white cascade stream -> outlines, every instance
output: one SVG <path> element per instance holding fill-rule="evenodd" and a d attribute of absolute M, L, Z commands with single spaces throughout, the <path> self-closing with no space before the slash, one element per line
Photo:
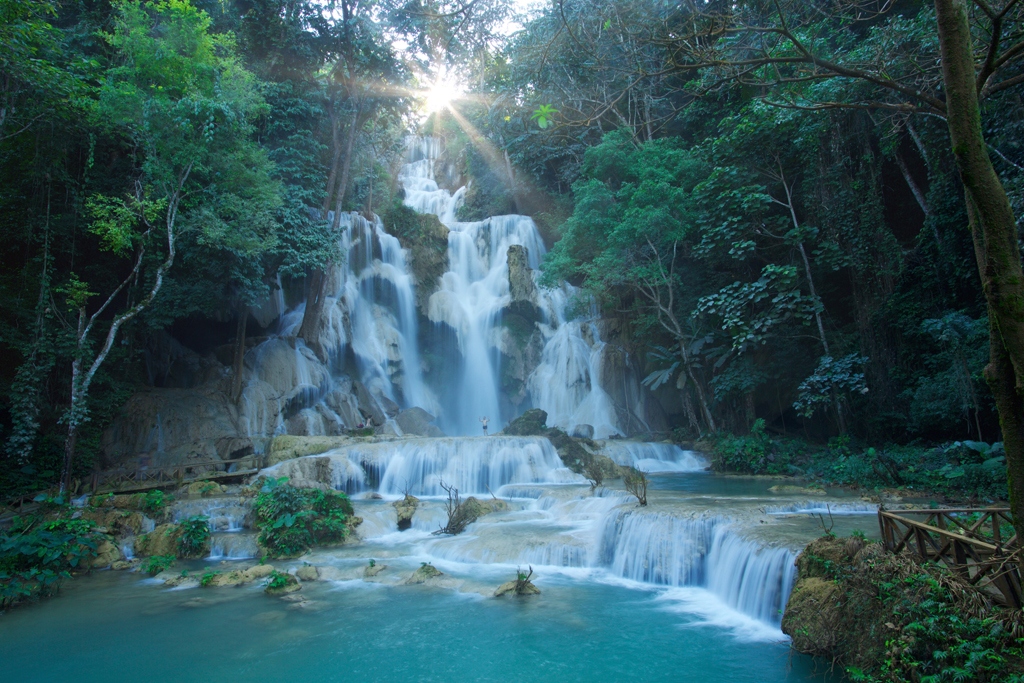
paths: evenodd
<path fill-rule="evenodd" d="M 592 492 L 583 478 L 565 467 L 551 443 L 544 437 L 480 436 L 480 417 L 487 415 L 496 429 L 530 406 L 546 410 L 549 424 L 571 432 L 581 425 L 591 425 L 595 439 L 606 439 L 642 424 L 638 390 L 631 393 L 637 405 L 616 405 L 610 387 L 616 382 L 622 397 L 622 377 L 604 376 L 623 367 L 610 362 L 598 315 L 571 318 L 567 313 L 575 293 L 568 284 L 556 289 L 535 288 L 542 347 L 538 364 L 526 380 L 527 399 L 517 410 L 501 398 L 502 316 L 511 301 L 507 255 L 510 245 L 523 245 L 534 278 L 546 248 L 532 219 L 517 214 L 464 223 L 454 218 L 467 189 L 439 189 L 433 172 L 442 144 L 433 138 L 412 138 L 400 178 L 408 207 L 437 216 L 448 229 L 448 267 L 428 301 L 427 315 L 448 355 L 460 359 L 451 377 L 424 376 L 419 340 L 414 279 L 404 249 L 379 221 L 353 213 L 340 215 L 342 263 L 330 269 L 324 331 L 315 343 L 329 360 L 324 362 L 296 335 L 305 310 L 301 305 L 281 315 L 278 334 L 249 351 L 239 418 L 251 436 L 338 434 L 362 421 L 360 390 L 387 416 L 402 408 L 423 407 L 452 438 L 403 438 L 351 444 L 318 455 L 286 461 L 266 470 L 266 475 L 321 481 L 326 458 L 331 486 L 356 496 L 364 543 L 443 562 L 547 566 L 651 586 L 704 589 L 728 608 L 776 628 L 794 579 L 793 552 L 787 548 L 766 547 L 744 535 L 742 524 L 723 516 L 676 505 L 640 508 L 623 492 L 599 488 Z M 210 518 L 214 535 L 210 559 L 250 558 L 256 554 L 254 534 L 242 532 L 248 508 L 212 499 L 178 503 L 174 515 L 179 520 L 199 513 Z M 707 464 L 697 455 L 672 445 L 614 440 L 603 441 L 601 452 L 619 464 L 671 476 L 702 471 Z M 441 482 L 455 486 L 463 496 L 502 497 L 510 509 L 482 517 L 456 538 L 431 536 L 444 520 Z M 396 532 L 391 502 L 407 492 L 424 499 L 408 532 Z M 359 501 L 372 492 L 385 501 Z M 391 432 L 402 436 L 393 419 Z"/>

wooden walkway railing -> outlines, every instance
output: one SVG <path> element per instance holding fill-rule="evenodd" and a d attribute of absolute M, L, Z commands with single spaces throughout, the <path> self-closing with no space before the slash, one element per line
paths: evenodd
<path fill-rule="evenodd" d="M 880 509 L 878 515 L 883 542 L 887 550 L 897 552 L 907 549 L 920 560 L 941 563 L 964 576 L 972 584 L 987 591 L 997 601 L 1016 608 L 1022 608 L 1021 576 L 1016 552 L 1019 546 L 1008 508 L 956 509 L 933 509 L 901 510 L 897 513 Z"/>

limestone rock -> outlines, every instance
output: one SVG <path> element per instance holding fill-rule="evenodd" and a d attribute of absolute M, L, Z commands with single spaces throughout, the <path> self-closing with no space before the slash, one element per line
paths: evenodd
<path fill-rule="evenodd" d="M 404 434 L 431 437 L 442 437 L 446 435 L 433 423 L 436 417 L 419 407 L 414 407 L 402 411 L 397 414 L 395 421 Z"/>
<path fill-rule="evenodd" d="M 456 527 L 467 525 L 475 521 L 480 517 L 498 511 L 508 510 L 508 502 L 496 499 L 482 501 L 474 497 L 469 497 L 461 502 L 451 522 L 451 526 Z"/>
<path fill-rule="evenodd" d="M 268 584 L 264 591 L 269 595 L 283 595 L 295 592 L 301 589 L 301 586 L 295 576 L 288 574 L 283 574 L 285 585 L 278 587 L 273 587 Z"/>
<path fill-rule="evenodd" d="M 354 393 L 357 399 L 360 413 L 375 426 L 380 426 L 386 423 L 387 417 L 384 412 L 362 382 L 353 382 Z"/>
<path fill-rule="evenodd" d="M 319 571 L 317 567 L 307 565 L 299 568 L 296 572 L 296 576 L 299 580 L 304 582 L 309 581 L 315 581 L 319 579 Z"/>
<path fill-rule="evenodd" d="M 123 556 L 118 546 L 109 540 L 103 540 L 96 548 L 97 553 L 92 559 L 89 566 L 92 568 L 102 568 L 111 567 L 114 563 L 122 560 Z"/>
<path fill-rule="evenodd" d="M 273 565 L 257 565 L 241 570 L 235 570 L 218 574 L 209 581 L 207 586 L 212 587 L 225 587 L 245 585 L 266 577 L 270 575 L 274 570 Z"/>
<path fill-rule="evenodd" d="M 397 514 L 397 524 L 400 531 L 408 530 L 411 526 L 413 516 L 419 504 L 419 499 L 411 495 L 407 494 L 403 499 L 392 503 L 396 510 Z"/>
<path fill-rule="evenodd" d="M 221 495 L 227 491 L 227 487 L 210 481 L 195 481 L 179 489 L 175 494 L 177 498 L 203 498 Z"/>
<path fill-rule="evenodd" d="M 593 439 L 594 435 L 594 429 L 592 425 L 586 424 L 578 424 L 573 430 L 571 436 L 576 438 Z"/>
<path fill-rule="evenodd" d="M 800 554 L 795 561 L 801 578 L 822 578 L 828 580 L 833 578 L 832 572 L 839 569 L 853 564 L 855 556 L 865 545 L 864 541 L 852 537 L 848 538 L 835 538 L 824 536 L 810 543 Z"/>
<path fill-rule="evenodd" d="M 389 567 L 386 565 L 380 564 L 376 564 L 372 566 L 368 566 L 364 568 L 363 573 L 364 578 L 371 578 L 375 577 Z"/>
<path fill-rule="evenodd" d="M 532 272 L 528 264 L 528 251 L 524 245 L 510 245 L 506 253 L 508 272 L 510 299 L 509 310 L 531 322 L 540 319 L 540 314 L 537 304 L 537 291 Z"/>
<path fill-rule="evenodd" d="M 547 413 L 543 410 L 537 408 L 528 410 L 522 415 L 511 423 L 503 431 L 504 434 L 514 436 L 525 436 L 544 435 L 547 429 L 546 425 Z"/>
<path fill-rule="evenodd" d="M 157 526 L 153 531 L 137 537 L 134 543 L 134 551 L 136 555 L 141 556 L 171 555 L 178 557 L 177 543 L 180 531 L 178 525 L 169 523 Z"/>
<path fill-rule="evenodd" d="M 438 570 L 430 564 L 424 564 L 415 571 L 405 583 L 409 585 L 423 584 L 430 580 L 443 576 L 443 573 Z"/>
<path fill-rule="evenodd" d="M 138 561 L 134 560 L 119 560 L 112 563 L 110 568 L 115 571 L 119 571 L 128 570 L 133 568 L 138 565 Z"/>

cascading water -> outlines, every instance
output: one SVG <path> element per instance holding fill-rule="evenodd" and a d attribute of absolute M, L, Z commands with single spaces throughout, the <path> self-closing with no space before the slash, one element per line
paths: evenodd
<path fill-rule="evenodd" d="M 455 215 L 464 198 L 466 187 L 451 193 L 438 187 L 433 170 L 442 148 L 439 139 L 415 137 L 410 143 L 410 156 L 400 175 L 404 188 L 406 205 L 422 213 L 433 213 L 448 229 L 448 269 L 429 301 L 429 318 L 434 323 L 447 325 L 454 333 L 463 362 L 452 392 L 442 406 L 442 423 L 449 433 L 472 434 L 480 430 L 478 418 L 485 415 L 505 422 L 515 416 L 502 412 L 499 399 L 500 373 L 500 327 L 502 311 L 511 303 L 507 254 L 511 245 L 525 246 L 528 266 L 535 272 L 547 250 L 532 218 L 520 215 L 492 216 L 482 221 L 459 222 Z M 601 385 L 600 369 L 603 344 L 594 321 L 566 321 L 565 309 L 573 290 L 568 285 L 556 290 L 537 289 L 536 305 L 544 319 L 541 329 L 546 339 L 541 362 L 528 381 L 533 405 L 548 411 L 550 424 L 570 431 L 579 424 L 590 424 L 599 439 L 620 432 L 613 403 Z"/>

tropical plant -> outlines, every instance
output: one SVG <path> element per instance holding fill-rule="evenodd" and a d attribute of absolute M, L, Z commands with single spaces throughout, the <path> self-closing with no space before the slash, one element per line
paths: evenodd
<path fill-rule="evenodd" d="M 177 545 L 179 553 L 182 557 L 198 557 L 205 553 L 208 549 L 211 536 L 208 518 L 200 515 L 190 517 L 182 521 L 179 525 Z"/>
<path fill-rule="evenodd" d="M 141 570 L 151 576 L 155 576 L 161 572 L 168 569 L 173 565 L 177 558 L 173 555 L 156 555 L 145 559 L 140 566 Z"/>
<path fill-rule="evenodd" d="M 345 493 L 312 489 L 301 489 L 287 484 L 287 477 L 267 479 L 253 502 L 257 528 L 261 531 L 257 540 L 274 558 L 299 555 L 314 546 L 344 542 L 349 532 L 348 524 L 354 512 L 351 503 Z"/>

